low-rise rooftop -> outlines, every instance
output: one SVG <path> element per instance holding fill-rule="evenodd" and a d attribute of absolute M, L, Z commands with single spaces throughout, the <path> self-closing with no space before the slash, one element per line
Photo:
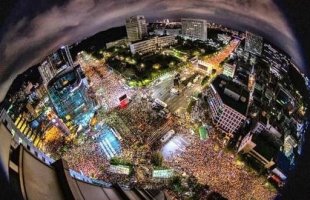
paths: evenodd
<path fill-rule="evenodd" d="M 231 81 L 224 76 L 220 75 L 211 83 L 220 96 L 223 102 L 228 106 L 232 108 L 238 112 L 244 115 L 246 115 L 247 108 L 249 99 L 249 91 L 245 88 L 232 81 Z"/>
<path fill-rule="evenodd" d="M 253 142 L 257 145 L 253 149 L 268 160 L 274 159 L 277 155 L 279 152 L 281 144 L 280 143 L 272 134 L 266 131 L 263 131 L 259 133 L 254 133 L 252 138 Z"/>

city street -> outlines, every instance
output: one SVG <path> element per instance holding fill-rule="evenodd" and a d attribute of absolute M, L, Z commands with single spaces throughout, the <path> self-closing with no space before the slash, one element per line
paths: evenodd
<path fill-rule="evenodd" d="M 85 54 L 80 55 L 80 62 L 87 78 L 97 97 L 98 101 L 102 107 L 96 119 L 115 129 L 121 138 L 121 147 L 122 151 L 119 155 L 120 158 L 125 159 L 135 165 L 133 179 L 139 184 L 147 184 L 153 182 L 151 177 L 152 166 L 148 156 L 154 146 L 160 150 L 164 159 L 164 166 L 174 169 L 178 173 L 185 173 L 195 175 L 201 184 L 208 184 L 213 190 L 218 191 L 231 199 L 238 199 L 239 192 L 246 196 L 246 192 L 249 188 L 257 192 L 260 198 L 271 198 L 274 193 L 263 185 L 265 179 L 257 178 L 255 174 L 242 166 L 234 155 L 226 152 L 219 141 L 217 131 L 208 123 L 210 138 L 204 141 L 199 140 L 196 122 L 204 118 L 206 114 L 204 109 L 196 103 L 190 105 L 191 101 L 201 103 L 197 96 L 203 89 L 207 88 L 213 78 L 222 73 L 220 65 L 238 45 L 240 41 L 233 40 L 219 52 L 203 58 L 208 63 L 215 69 L 216 73 L 211 75 L 208 81 L 202 85 L 202 78 L 206 76 L 204 71 L 189 62 L 184 65 L 183 69 L 171 71 L 163 74 L 146 87 L 128 87 L 123 76 L 113 71 L 103 62 Z M 168 111 L 173 114 L 166 118 L 159 117 L 160 109 L 154 109 L 153 104 L 157 98 L 166 104 Z M 128 106 L 120 109 L 118 98 L 125 94 L 131 99 Z M 173 130 L 177 133 L 165 143 L 159 144 L 158 142 L 169 130 Z M 105 141 L 103 150 L 108 153 L 108 160 L 114 151 L 112 146 L 106 145 L 107 141 Z M 104 177 L 108 180 L 116 180 L 113 178 L 109 179 L 109 175 L 104 172 L 98 172 L 98 177 Z M 244 176 L 248 176 L 246 184 L 240 180 Z M 231 190 L 230 187 L 237 187 L 239 190 Z M 178 77 L 178 84 L 174 85 L 176 77 Z M 193 110 L 187 108 L 193 105 Z M 118 177 L 124 177 L 120 173 Z M 104 152 L 100 153 L 104 156 Z"/>
<path fill-rule="evenodd" d="M 200 84 L 201 80 L 199 80 L 195 83 L 190 86 L 191 87 L 184 86 L 180 84 L 179 89 L 179 94 L 173 94 L 171 91 L 172 88 L 177 88 L 179 87 L 174 87 L 173 82 L 174 77 L 176 73 L 172 73 L 168 75 L 164 75 L 164 76 L 159 78 L 159 83 L 155 84 L 150 87 L 150 93 L 152 94 L 152 98 L 157 98 L 163 101 L 168 104 L 168 108 L 172 113 L 179 112 L 183 112 L 187 107 L 191 99 L 191 96 L 201 91 L 202 88 Z M 185 78 L 195 74 L 196 71 L 191 67 L 190 69 L 185 70 L 184 69 L 180 75 L 180 76 Z M 153 81 L 156 83 L 157 80 Z"/>

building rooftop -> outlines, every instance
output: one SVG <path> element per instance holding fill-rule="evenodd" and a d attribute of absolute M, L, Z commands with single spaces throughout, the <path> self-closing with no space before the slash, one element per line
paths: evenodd
<path fill-rule="evenodd" d="M 76 67 L 68 67 L 61 71 L 52 78 L 48 83 L 47 87 L 50 87 L 51 86 L 62 77 L 71 72 L 74 72 L 76 75 L 77 77 L 76 71 L 75 73 L 77 65 Z"/>
<path fill-rule="evenodd" d="M 249 91 L 245 88 L 232 81 L 231 81 L 224 76 L 220 75 L 211 83 L 220 96 L 223 102 L 228 106 L 232 108 L 238 112 L 244 115 L 246 114 L 248 104 L 249 96 Z"/>
<path fill-rule="evenodd" d="M 252 138 L 253 142 L 257 145 L 254 148 L 254 150 L 260 154 L 268 160 L 275 158 L 278 153 L 280 149 L 280 144 L 278 140 L 270 133 L 266 131 L 265 131 L 258 133 L 254 133 Z"/>

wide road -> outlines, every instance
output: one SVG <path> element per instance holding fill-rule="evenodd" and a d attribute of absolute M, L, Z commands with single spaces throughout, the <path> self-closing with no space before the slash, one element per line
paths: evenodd
<path fill-rule="evenodd" d="M 180 86 L 180 93 L 179 95 L 173 94 L 170 92 L 173 87 L 173 82 L 174 76 L 172 73 L 172 75 L 159 78 L 161 79 L 159 83 L 153 85 L 150 90 L 153 98 L 157 98 L 163 101 L 168 104 L 168 109 L 173 113 L 177 111 L 185 111 L 190 101 L 190 97 L 194 94 L 193 93 L 197 91 L 197 92 L 201 90 L 201 86 L 200 84 L 201 80 L 199 80 L 194 84 L 190 87 L 185 87 L 181 85 Z M 196 72 L 191 70 L 190 74 L 194 74 Z M 180 77 L 184 76 L 182 73 Z"/>
<path fill-rule="evenodd" d="M 173 80 L 176 73 L 172 73 L 163 76 L 158 79 L 159 81 L 155 81 L 153 85 L 149 88 L 153 98 L 157 98 L 163 101 L 168 104 L 168 107 L 171 112 L 180 112 L 185 111 L 190 101 L 190 97 L 196 92 L 200 92 L 202 88 L 201 83 L 201 79 L 194 84 L 190 87 L 185 87 L 181 85 L 180 88 L 180 94 L 178 95 L 173 94 L 170 92 L 173 86 Z M 210 56 L 203 57 L 203 60 L 211 64 L 216 71 L 216 75 L 222 74 L 222 68 L 220 68 L 220 63 L 226 59 L 239 45 L 241 41 L 234 39 L 225 47 L 220 51 Z M 185 72 L 181 72 L 181 77 L 188 77 L 196 72 L 200 72 L 202 71 L 192 66 L 187 68 L 186 68 Z M 213 78 L 216 76 L 212 76 Z"/>

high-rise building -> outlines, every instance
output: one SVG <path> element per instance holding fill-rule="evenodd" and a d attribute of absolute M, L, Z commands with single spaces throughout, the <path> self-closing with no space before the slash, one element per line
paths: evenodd
<path fill-rule="evenodd" d="M 228 77 L 233 78 L 235 73 L 236 67 L 236 65 L 234 64 L 225 63 L 223 66 L 223 74 L 227 76 Z"/>
<path fill-rule="evenodd" d="M 203 41 L 207 40 L 207 21 L 202 19 L 197 19 L 183 18 L 181 19 L 182 27 L 182 33 L 183 37 L 196 40 L 201 40 Z"/>
<path fill-rule="evenodd" d="M 284 75 L 288 73 L 290 62 L 290 57 L 284 52 L 280 50 L 269 44 L 265 43 L 263 47 L 263 53 L 262 60 L 264 60 L 268 65 L 269 63 L 270 71 L 271 73 L 280 78 Z"/>
<path fill-rule="evenodd" d="M 53 105 L 54 109 L 60 118 L 61 118 L 65 121 L 71 120 L 82 125 L 86 122 L 88 118 L 83 114 L 89 113 L 93 107 L 93 103 L 92 99 L 88 95 L 88 89 L 81 77 L 79 71 L 77 70 L 78 66 L 72 68 L 68 68 L 60 72 L 48 83 L 47 88 L 50 99 Z"/>
<path fill-rule="evenodd" d="M 65 46 L 63 46 L 53 53 L 47 57 L 48 62 L 57 70 L 68 67 L 73 67 L 73 61 L 70 53 L 69 48 L 66 44 Z"/>
<path fill-rule="evenodd" d="M 245 51 L 247 51 L 253 54 L 258 55 L 260 56 L 262 52 L 263 48 L 263 38 L 260 36 L 254 34 L 247 31 L 246 33 L 245 44 Z"/>
<path fill-rule="evenodd" d="M 234 134 L 239 129 L 246 119 L 247 114 L 247 110 L 249 98 L 249 93 L 247 89 L 232 81 L 225 76 L 221 75 L 214 80 L 210 86 L 210 88 L 206 91 L 206 95 L 208 103 L 210 110 L 211 117 L 214 124 L 223 131 L 229 134 Z"/>
<path fill-rule="evenodd" d="M 137 15 L 139 16 L 133 16 L 127 19 L 126 20 L 126 30 L 129 43 L 130 42 L 132 42 L 140 40 L 144 37 L 147 36 L 147 25 L 145 17 L 141 15 Z"/>
<path fill-rule="evenodd" d="M 72 67 L 73 66 L 73 62 L 72 58 L 68 45 L 64 45 L 66 46 L 63 46 L 60 48 L 63 53 L 64 54 L 67 56 L 64 56 L 65 59 L 68 64 L 68 65 Z"/>
<path fill-rule="evenodd" d="M 54 77 L 57 72 L 57 71 L 50 62 L 46 61 L 44 61 L 38 68 L 40 74 L 43 81 L 43 84 L 46 85 L 47 85 L 48 82 Z"/>

